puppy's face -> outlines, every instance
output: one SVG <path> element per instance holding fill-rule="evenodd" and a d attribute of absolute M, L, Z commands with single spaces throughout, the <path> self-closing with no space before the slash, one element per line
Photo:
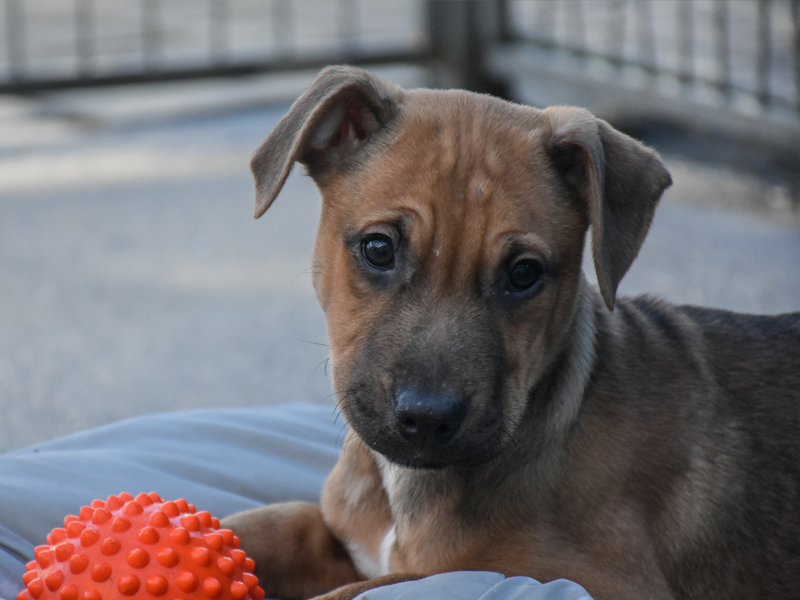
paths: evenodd
<path fill-rule="evenodd" d="M 324 196 L 323 211 L 315 251 L 315 288 L 327 316 L 335 385 L 342 409 L 353 428 L 368 445 L 400 465 L 427 468 L 474 464 L 490 460 L 510 443 L 528 407 L 529 395 L 563 347 L 564 331 L 573 316 L 587 222 L 586 207 L 554 166 L 545 144 L 541 113 L 487 97 L 455 92 L 408 92 L 399 119 L 351 167 L 316 177 Z"/>
<path fill-rule="evenodd" d="M 557 107 L 543 111 L 465 92 L 405 91 L 369 73 L 350 67 L 330 67 L 322 72 L 267 137 L 250 162 L 256 182 L 255 216 L 263 214 L 279 193 L 295 161 L 304 163 L 323 193 L 323 208 L 315 252 L 315 289 L 327 315 L 335 386 L 343 412 L 365 443 L 398 464 L 426 469 L 488 461 L 514 440 L 521 422 L 541 424 L 539 431 L 558 437 L 579 403 L 581 390 L 568 394 L 546 394 L 548 406 L 538 407 L 534 392 L 559 364 L 572 365 L 568 340 L 577 330 L 580 265 L 586 229 L 592 227 L 592 250 L 602 299 L 612 309 L 618 284 L 641 247 L 663 190 L 670 184 L 670 176 L 655 153 L 579 108 Z M 589 360 L 577 361 L 588 377 Z"/>

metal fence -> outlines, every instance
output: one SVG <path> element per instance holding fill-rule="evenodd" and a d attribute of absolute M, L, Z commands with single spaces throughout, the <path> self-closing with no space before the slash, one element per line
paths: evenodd
<path fill-rule="evenodd" d="M 481 82 L 503 74 L 486 68 L 485 56 L 500 45 L 526 45 L 595 65 L 599 60 L 620 73 L 633 70 L 649 78 L 672 78 L 680 85 L 709 88 L 731 107 L 777 108 L 800 116 L 800 0 L 0 0 L 0 91 L 21 91 L 70 86 L 294 69 L 345 61 L 365 64 L 390 60 L 433 61 L 450 74 L 440 84 L 481 88 Z"/>
<path fill-rule="evenodd" d="M 634 67 L 647 76 L 673 76 L 681 84 L 706 85 L 729 99 L 748 97 L 763 106 L 774 106 L 797 112 L 800 107 L 800 0 L 507 0 L 502 37 L 542 48 L 563 51 L 583 59 L 599 59 L 618 69 Z"/>
<path fill-rule="evenodd" d="M 365 63 L 394 60 L 416 60 L 426 52 L 423 0 L 159 0 L 0 0 L 0 91 L 21 91 L 69 86 L 292 69 L 322 65 L 338 61 Z"/>

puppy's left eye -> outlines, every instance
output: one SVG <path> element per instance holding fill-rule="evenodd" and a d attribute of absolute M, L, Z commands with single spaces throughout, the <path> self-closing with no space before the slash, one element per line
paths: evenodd
<path fill-rule="evenodd" d="M 392 240 L 388 236 L 381 234 L 375 234 L 366 238 L 362 243 L 362 253 L 367 262 L 373 267 L 384 270 L 392 268 L 394 264 L 394 258 L 395 252 Z"/>
<path fill-rule="evenodd" d="M 537 285 L 541 279 L 543 274 L 543 270 L 542 266 L 538 261 L 530 259 L 524 259 L 515 263 L 510 270 L 508 278 L 508 286 L 511 291 L 520 292 L 526 291 Z"/>

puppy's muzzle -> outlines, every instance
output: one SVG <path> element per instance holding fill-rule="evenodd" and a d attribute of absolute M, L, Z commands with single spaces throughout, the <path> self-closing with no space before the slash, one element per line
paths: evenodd
<path fill-rule="evenodd" d="M 398 391 L 393 401 L 393 412 L 397 428 L 403 438 L 420 450 L 436 446 L 443 446 L 457 434 L 467 414 L 467 408 L 461 396 L 451 392 L 431 393 L 409 388 Z"/>

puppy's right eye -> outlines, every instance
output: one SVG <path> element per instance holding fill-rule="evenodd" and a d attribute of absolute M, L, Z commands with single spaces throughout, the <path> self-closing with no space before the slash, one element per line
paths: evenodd
<path fill-rule="evenodd" d="M 374 234 L 364 239 L 362 243 L 362 253 L 367 262 L 373 267 L 378 269 L 387 270 L 392 268 L 394 264 L 394 258 L 395 252 L 391 238 L 382 234 Z"/>

